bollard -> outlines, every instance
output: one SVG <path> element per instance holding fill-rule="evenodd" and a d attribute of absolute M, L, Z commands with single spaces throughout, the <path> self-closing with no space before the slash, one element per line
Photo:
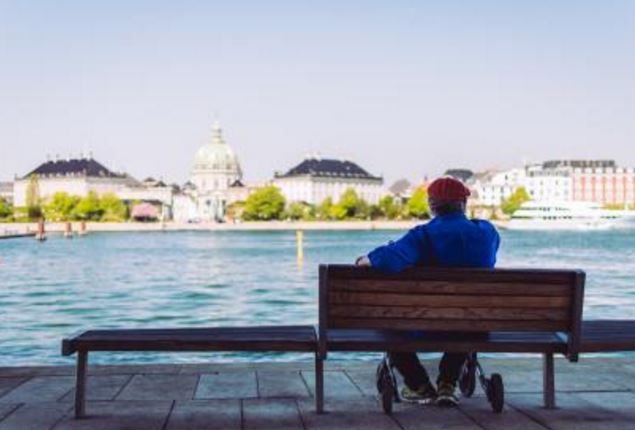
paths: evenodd
<path fill-rule="evenodd" d="M 72 225 L 70 222 L 66 222 L 65 227 L 64 237 L 69 238 L 73 238 Z"/>
<path fill-rule="evenodd" d="M 301 230 L 297 230 L 296 233 L 297 254 L 297 258 L 299 264 L 303 261 L 303 231 Z"/>

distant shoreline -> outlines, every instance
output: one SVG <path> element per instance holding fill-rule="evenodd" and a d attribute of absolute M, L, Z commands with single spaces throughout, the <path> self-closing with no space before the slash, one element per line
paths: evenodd
<path fill-rule="evenodd" d="M 341 231 L 350 230 L 361 231 L 384 230 L 407 230 L 425 221 L 421 220 L 397 221 L 389 221 L 382 220 L 378 221 L 258 221 L 235 223 L 202 223 L 156 222 L 152 223 L 130 222 L 86 222 L 86 232 L 125 232 L 188 231 L 293 231 L 297 230 L 314 231 Z M 0 223 L 0 236 L 11 234 L 22 234 L 36 231 L 37 223 Z M 46 232 L 53 233 L 64 233 L 66 222 L 51 222 L 46 224 Z M 80 228 L 80 222 L 71 222 L 73 233 L 78 233 Z M 501 223 L 496 223 L 499 228 Z"/>

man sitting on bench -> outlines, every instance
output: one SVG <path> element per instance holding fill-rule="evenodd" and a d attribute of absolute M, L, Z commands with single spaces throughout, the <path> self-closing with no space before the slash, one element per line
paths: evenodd
<path fill-rule="evenodd" d="M 488 268 L 494 267 L 500 240 L 499 234 L 490 222 L 482 220 L 469 220 L 465 215 L 467 199 L 470 194 L 469 189 L 459 180 L 449 177 L 443 177 L 433 181 L 428 188 L 428 197 L 430 210 L 434 218 L 428 223 L 415 227 L 399 240 L 377 248 L 368 254 L 357 259 L 356 264 L 370 266 L 389 273 L 395 273 L 416 265 L 445 267 Z M 467 357 L 466 353 L 445 353 L 440 363 L 436 389 L 430 381 L 428 374 L 414 353 L 404 352 L 390 352 L 389 356 L 392 363 L 404 377 L 405 386 L 401 392 L 401 397 L 406 401 L 421 403 L 435 403 L 441 406 L 454 406 L 458 404 L 455 388 L 463 366 Z"/>

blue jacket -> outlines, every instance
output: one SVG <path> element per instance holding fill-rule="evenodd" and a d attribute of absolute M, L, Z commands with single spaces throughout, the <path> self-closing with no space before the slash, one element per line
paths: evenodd
<path fill-rule="evenodd" d="M 482 220 L 469 220 L 462 212 L 458 212 L 436 217 L 426 224 L 420 225 L 411 229 L 399 240 L 377 248 L 368 254 L 372 267 L 391 273 L 396 273 L 408 267 L 418 265 L 429 266 L 434 265 L 442 267 L 473 267 L 494 268 L 496 261 L 496 255 L 500 242 L 500 237 L 494 226 L 490 222 Z"/>

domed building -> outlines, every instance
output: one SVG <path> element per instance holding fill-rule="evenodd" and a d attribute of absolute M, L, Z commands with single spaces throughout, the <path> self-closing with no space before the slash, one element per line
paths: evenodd
<path fill-rule="evenodd" d="M 195 155 L 193 168 L 190 177 L 190 181 L 196 189 L 196 201 L 198 217 L 202 220 L 213 221 L 219 221 L 224 218 L 226 206 L 228 202 L 228 193 L 231 185 L 242 180 L 242 171 L 237 157 L 223 139 L 220 125 L 217 122 L 213 124 L 211 141 L 200 148 Z"/>

